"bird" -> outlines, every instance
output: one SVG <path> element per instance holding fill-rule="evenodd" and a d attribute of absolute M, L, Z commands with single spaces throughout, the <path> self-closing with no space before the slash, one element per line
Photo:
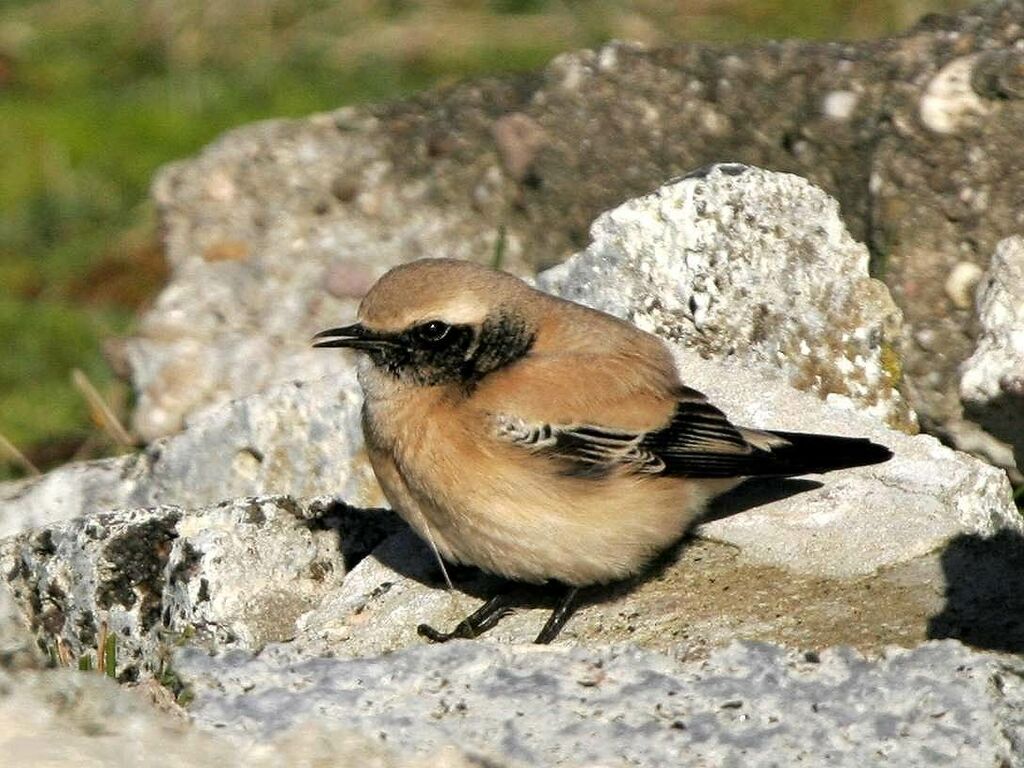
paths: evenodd
<path fill-rule="evenodd" d="M 666 342 L 617 317 L 536 289 L 514 275 L 467 261 L 432 257 L 400 265 L 383 274 L 361 300 L 354 324 L 324 330 L 312 338 L 314 348 L 349 348 L 363 354 L 357 375 L 363 392 L 362 427 L 371 467 L 389 504 L 433 550 L 447 579 L 444 562 L 472 566 L 510 583 L 447 633 L 421 623 L 418 633 L 435 642 L 475 637 L 496 625 L 515 605 L 517 585 L 545 585 L 561 594 L 535 642 L 545 644 L 555 639 L 578 605 L 580 590 L 636 577 L 689 530 L 712 499 L 751 477 L 788 477 L 881 463 L 893 456 L 890 449 L 864 438 L 753 429 L 736 426 L 700 392 L 684 384 Z"/>

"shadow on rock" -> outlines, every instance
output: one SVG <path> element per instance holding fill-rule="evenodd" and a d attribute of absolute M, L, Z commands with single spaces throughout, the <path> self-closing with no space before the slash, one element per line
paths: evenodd
<path fill-rule="evenodd" d="M 343 560 L 346 572 L 351 571 L 362 560 L 388 538 L 400 531 L 408 529 L 408 525 L 390 509 L 380 508 L 364 508 L 352 506 L 341 501 L 334 501 L 315 511 L 315 515 L 305 521 L 311 530 L 332 530 L 338 535 L 338 547 Z"/>
<path fill-rule="evenodd" d="M 952 539 L 940 558 L 946 582 L 946 604 L 942 611 L 928 620 L 928 637 L 937 639 L 954 638 L 979 648 L 1019 653 L 1024 652 L 1024 537 L 1013 531 L 1003 531 L 987 539 L 977 535 L 962 535 Z"/>
<path fill-rule="evenodd" d="M 822 482 L 798 478 L 765 478 L 749 480 L 727 493 L 714 500 L 701 521 L 706 522 L 726 518 L 759 506 L 784 499 L 795 495 L 822 487 Z"/>
<path fill-rule="evenodd" d="M 333 501 L 307 522 L 313 530 L 332 530 L 338 535 L 338 548 L 348 573 L 371 553 L 384 566 L 400 575 L 432 588 L 445 588 L 446 581 L 439 565 L 428 544 L 412 531 L 409 525 L 390 509 L 354 507 L 341 501 Z M 446 562 L 445 568 L 456 589 L 476 597 L 487 598 L 507 584 L 502 579 L 485 574 L 477 568 Z"/>

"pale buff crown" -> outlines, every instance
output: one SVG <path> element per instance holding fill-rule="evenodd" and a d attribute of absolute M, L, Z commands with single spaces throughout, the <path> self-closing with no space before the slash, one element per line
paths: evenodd
<path fill-rule="evenodd" d="M 440 320 L 449 324 L 480 324 L 495 307 L 505 303 L 518 304 L 536 292 L 516 277 L 470 262 L 451 259 L 425 259 L 395 267 L 379 279 L 362 301 L 358 313 L 359 321 L 370 329 L 381 331 L 397 331 L 429 320 Z"/>

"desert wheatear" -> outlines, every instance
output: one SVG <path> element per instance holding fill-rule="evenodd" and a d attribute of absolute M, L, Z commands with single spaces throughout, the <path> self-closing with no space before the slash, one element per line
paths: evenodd
<path fill-rule="evenodd" d="M 357 323 L 317 333 L 315 347 L 349 347 L 367 354 L 359 375 L 364 394 L 363 427 L 371 464 L 386 496 L 396 511 L 446 560 L 470 565 L 517 582 L 566 584 L 567 589 L 536 642 L 553 640 L 571 613 L 579 588 L 634 576 L 685 533 L 712 498 L 751 476 L 792 476 L 878 463 L 891 457 L 889 449 L 860 438 L 754 430 L 735 426 L 699 392 L 682 383 L 670 353 L 660 339 L 610 315 L 535 290 L 514 276 L 460 260 L 428 259 L 400 266 L 386 273 L 362 300 Z M 434 640 L 473 636 L 497 623 L 511 603 L 498 594 L 447 634 L 422 625 L 419 632 Z"/>

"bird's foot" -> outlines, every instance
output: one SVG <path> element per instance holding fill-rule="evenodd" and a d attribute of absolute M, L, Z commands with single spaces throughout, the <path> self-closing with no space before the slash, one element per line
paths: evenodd
<path fill-rule="evenodd" d="M 456 638 L 472 639 L 495 626 L 503 617 L 512 611 L 516 596 L 514 590 L 493 596 L 479 608 L 460 622 L 451 632 L 444 633 L 426 624 L 420 624 L 417 628 L 417 633 L 434 643 L 442 643 Z"/>
<path fill-rule="evenodd" d="M 473 639 L 497 625 L 502 618 L 512 612 L 520 594 L 520 590 L 514 589 L 492 597 L 473 613 L 463 619 L 451 632 L 442 632 L 427 624 L 418 624 L 417 633 L 432 642 L 441 643 L 454 639 Z M 565 591 L 556 604 L 549 618 L 535 640 L 535 644 L 548 644 L 556 638 L 577 607 L 579 588 L 571 587 Z"/>

